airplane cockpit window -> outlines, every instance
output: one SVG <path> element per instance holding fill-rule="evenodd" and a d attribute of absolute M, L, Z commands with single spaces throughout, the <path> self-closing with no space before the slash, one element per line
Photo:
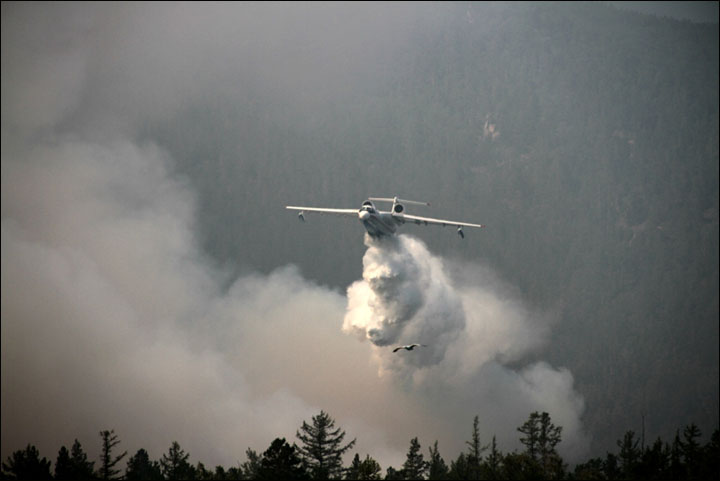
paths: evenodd
<path fill-rule="evenodd" d="M 362 205 L 362 210 L 371 213 L 375 213 L 375 210 L 372 203 L 369 201 L 365 201 Z"/>

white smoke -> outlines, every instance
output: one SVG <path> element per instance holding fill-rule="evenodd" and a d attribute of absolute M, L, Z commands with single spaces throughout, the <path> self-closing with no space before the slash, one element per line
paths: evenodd
<path fill-rule="evenodd" d="M 512 442 L 501 430 L 510 425 L 519 425 L 531 411 L 548 411 L 557 425 L 564 426 L 565 442 L 560 451 L 569 456 L 580 455 L 589 445 L 580 420 L 584 407 L 583 397 L 574 391 L 572 374 L 566 369 L 555 369 L 543 361 L 517 369 L 509 366 L 538 351 L 547 341 L 549 326 L 546 315 L 533 313 L 504 289 L 488 270 L 475 266 L 455 266 L 451 273 L 441 258 L 432 255 L 421 241 L 407 235 L 377 239 L 366 235 L 365 242 L 368 248 L 363 259 L 363 279 L 352 284 L 347 290 L 348 306 L 343 325 L 343 332 L 371 341 L 380 376 L 388 374 L 408 390 L 418 393 L 436 407 L 448 403 L 448 397 L 455 398 L 457 405 L 476 405 L 477 411 L 486 415 L 484 427 L 495 431 L 503 441 Z M 420 343 L 427 347 L 393 353 L 392 344 Z"/>
<path fill-rule="evenodd" d="M 2 350 L 2 456 L 32 443 L 49 459 L 76 437 L 96 460 L 99 430 L 113 428 L 130 454 L 142 446 L 157 460 L 174 439 L 193 456 L 191 460 L 229 467 L 242 460 L 247 447 L 263 452 L 275 436 L 292 441 L 299 425 L 324 408 L 353 436 L 358 436 L 358 446 L 385 463 L 396 462 L 402 455 L 363 409 L 382 405 L 385 399 L 371 393 L 377 388 L 375 372 L 367 362 L 369 349 L 338 332 L 346 300 L 342 295 L 304 280 L 294 267 L 281 268 L 269 275 L 250 275 L 239 278 L 226 290 L 221 288 L 222 278 L 198 247 L 194 233 L 195 197 L 187 184 L 171 173 L 172 161 L 160 148 L 120 140 L 104 145 L 62 139 L 45 143 L 16 155 L 4 155 L 2 183 Z"/>
<path fill-rule="evenodd" d="M 348 311 L 344 320 L 343 329 L 347 332 L 353 332 L 367 338 L 376 346 L 386 346 L 400 342 L 427 344 L 427 348 L 406 357 L 404 362 L 416 367 L 436 365 L 444 359 L 448 345 L 452 343 L 465 325 L 461 300 L 452 287 L 439 260 L 431 256 L 421 241 L 405 236 L 390 237 L 376 240 L 366 235 L 367 250 L 363 260 L 363 280 L 353 283 L 348 289 Z M 397 356 L 388 358 L 383 367 L 390 361 L 401 358 Z"/>
<path fill-rule="evenodd" d="M 191 461 L 233 466 L 250 446 L 261 453 L 277 435 L 292 440 L 300 423 L 324 408 L 357 442 L 357 451 L 371 455 L 385 467 L 402 465 L 409 439 L 417 435 L 426 447 L 437 438 L 447 461 L 465 448 L 473 415 L 479 414 L 485 438 L 496 433 L 502 449 L 517 447 L 515 428 L 534 410 L 547 410 L 564 429 L 562 446 L 582 445 L 582 399 L 574 390 L 571 372 L 541 363 L 515 370 L 506 363 L 518 363 L 542 346 L 548 328 L 477 266 L 460 271 L 431 255 L 420 241 L 404 236 L 367 248 L 364 279 L 349 288 L 348 297 L 305 280 L 295 268 L 280 268 L 271 274 L 243 276 L 224 289 L 228 282 L 203 252 L 197 240 L 195 193 L 187 180 L 176 175 L 172 157 L 151 141 L 139 142 L 137 131 L 148 122 L 173 118 L 190 100 L 249 81 L 248 52 L 263 44 L 256 65 L 271 88 L 300 84 L 303 96 L 326 97 L 327 88 L 317 89 L 333 62 L 318 76 L 306 61 L 338 58 L 351 67 L 342 80 L 363 69 L 352 51 L 373 59 L 365 30 L 371 24 L 379 46 L 387 45 L 378 31 L 397 33 L 407 12 L 377 14 L 375 6 L 361 8 L 360 22 L 337 22 L 315 10 L 241 4 L 227 10 L 189 4 L 162 6 L 2 3 L 2 121 L 1 232 L 2 236 L 1 361 L 2 458 L 32 442 L 48 459 L 77 437 L 95 460 L 100 429 L 115 429 L 129 453 L 144 447 L 157 460 L 175 439 L 191 456 Z M 429 347 L 391 355 L 392 344 L 419 341 Z M 282 49 L 304 44 L 320 48 L 326 55 L 303 55 Z M 363 344 L 341 333 L 340 327 L 374 340 Z M 342 24 L 342 32 L 328 36 L 316 33 L 329 26 Z M 346 39 L 349 25 L 354 26 L 347 48 L 337 50 L 337 39 Z M 350 82 L 332 82 L 340 92 L 354 87 Z M 299 9 L 303 21 L 293 21 Z"/>

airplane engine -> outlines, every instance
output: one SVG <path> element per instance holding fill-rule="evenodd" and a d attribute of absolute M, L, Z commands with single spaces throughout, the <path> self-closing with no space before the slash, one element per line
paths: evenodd
<path fill-rule="evenodd" d="M 464 232 L 462 226 L 458 226 L 457 231 L 457 232 L 460 237 L 464 239 Z"/>
<path fill-rule="evenodd" d="M 398 214 L 400 214 L 404 212 L 404 207 L 403 205 L 399 203 L 395 203 L 393 206 L 393 213 Z"/>

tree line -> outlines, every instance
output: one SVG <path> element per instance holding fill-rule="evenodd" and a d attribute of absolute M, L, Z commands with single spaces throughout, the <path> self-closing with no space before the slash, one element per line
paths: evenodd
<path fill-rule="evenodd" d="M 52 471 L 50 462 L 32 445 L 12 453 L 2 465 L 0 479 L 113 480 L 170 480 L 321 479 L 370 480 L 547 479 L 593 480 L 614 479 L 673 479 L 677 480 L 716 479 L 720 473 L 720 431 L 716 428 L 707 444 L 700 444 L 701 431 L 694 423 L 677 432 L 671 444 L 659 439 L 646 446 L 634 431 L 627 431 L 617 445 L 619 451 L 578 464 L 571 471 L 555 449 L 562 439 L 562 427 L 554 425 L 548 412 L 533 412 L 518 429 L 523 450 L 504 453 L 498 449 L 494 435 L 488 444 L 481 441 L 478 416 L 474 418 L 470 440 L 466 441 L 467 449 L 447 464 L 439 452 L 438 441 L 428 448 L 427 458 L 417 437 L 411 439 L 405 462 L 399 469 L 389 466 L 383 474 L 381 465 L 367 453 L 363 458 L 356 452 L 349 467 L 343 464 L 343 456 L 354 447 L 356 439 L 345 442 L 346 432 L 339 427 L 328 413 L 321 411 L 310 424 L 304 421 L 296 433 L 299 443 L 290 443 L 284 438 L 276 438 L 261 455 L 250 447 L 246 451 L 246 461 L 228 469 L 221 466 L 209 470 L 201 461 L 194 465 L 188 461 L 190 456 L 175 440 L 160 460 L 151 460 L 146 450 L 141 448 L 127 460 L 124 472 L 118 465 L 128 455 L 127 451 L 118 454 L 119 439 L 113 430 L 100 431 L 101 451 L 99 462 L 90 461 L 76 438 L 70 450 L 61 446 Z"/>

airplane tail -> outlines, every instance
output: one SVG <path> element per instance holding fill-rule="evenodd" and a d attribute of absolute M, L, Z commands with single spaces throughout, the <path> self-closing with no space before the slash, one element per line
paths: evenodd
<path fill-rule="evenodd" d="M 430 203 L 426 202 L 412 201 L 411 200 L 399 199 L 398 197 L 390 198 L 369 197 L 369 200 L 376 201 L 380 201 L 393 202 L 393 204 L 403 203 L 404 204 L 408 204 L 421 205 L 430 206 Z"/>
<path fill-rule="evenodd" d="M 381 201 L 392 202 L 392 214 L 402 214 L 404 211 L 404 204 L 424 205 L 429 206 L 430 204 L 426 202 L 422 202 L 414 201 L 399 199 L 398 197 L 390 198 L 386 198 L 370 197 L 369 200 L 376 201 Z"/>

